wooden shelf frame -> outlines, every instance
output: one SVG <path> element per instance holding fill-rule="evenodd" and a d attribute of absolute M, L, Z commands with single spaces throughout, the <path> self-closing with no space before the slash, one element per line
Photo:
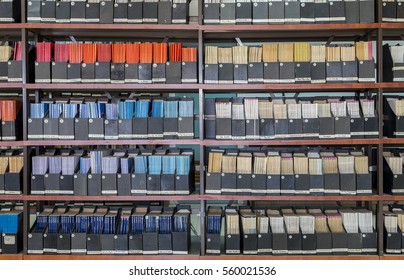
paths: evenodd
<path fill-rule="evenodd" d="M 0 83 L 0 92 L 15 92 L 22 93 L 23 109 L 23 139 L 19 141 L 0 141 L 0 146 L 24 147 L 24 155 L 28 155 L 32 148 L 43 146 L 128 145 L 198 145 L 201 158 L 199 165 L 201 186 L 200 193 L 189 196 L 96 196 L 39 196 L 29 195 L 29 180 L 30 158 L 24 157 L 23 195 L 0 195 L 0 200 L 24 201 L 24 253 L 27 249 L 27 234 L 29 227 L 29 218 L 28 207 L 30 202 L 59 201 L 164 201 L 170 200 L 185 201 L 200 201 L 201 221 L 201 255 L 173 256 L 30 256 L 25 254 L 13 255 L 0 255 L 0 259 L 148 259 L 306 259 L 404 259 L 404 256 L 383 256 L 383 214 L 381 205 L 390 201 L 404 201 L 404 196 L 391 196 L 383 193 L 383 180 L 382 165 L 378 164 L 378 174 L 376 193 L 371 196 L 279 196 L 208 195 L 204 194 L 204 155 L 206 146 L 217 145 L 257 145 L 280 146 L 320 145 L 327 146 L 355 146 L 377 147 L 379 152 L 377 156 L 378 162 L 382 162 L 382 151 L 385 146 L 404 145 L 404 139 L 390 139 L 382 137 L 383 111 L 383 94 L 391 92 L 404 92 L 404 83 L 383 83 L 383 63 L 382 50 L 383 40 L 399 39 L 404 29 L 404 23 L 383 23 L 381 13 L 379 13 L 375 24 L 293 24 L 271 25 L 202 25 L 203 2 L 199 0 L 198 13 L 198 22 L 187 25 L 127 24 L 66 24 L 26 23 L 26 0 L 21 0 L 23 23 L 0 24 L 0 36 L 8 39 L 19 38 L 23 43 L 23 83 Z M 191 93 L 198 94 L 199 102 L 199 120 L 203 120 L 203 108 L 204 98 L 212 93 L 236 93 L 313 92 L 321 94 L 323 92 L 375 92 L 379 98 L 378 106 L 380 137 L 375 139 L 264 140 L 250 141 L 224 141 L 203 139 L 203 122 L 199 122 L 200 139 L 178 140 L 143 140 L 51 141 L 27 141 L 27 120 L 30 94 L 34 93 L 36 99 L 39 100 L 40 92 L 107 92 L 113 94 L 118 92 L 183 93 Z M 204 256 L 205 243 L 204 232 L 205 227 L 204 216 L 207 201 L 213 200 L 288 201 L 320 201 L 327 202 L 344 201 L 374 203 L 378 204 L 377 225 L 379 236 L 378 256 Z M 203 44 L 216 41 L 235 42 L 233 37 L 239 37 L 246 42 L 254 42 L 266 40 L 325 41 L 333 37 L 336 41 L 357 39 L 363 37 L 376 41 L 377 61 L 377 83 L 336 84 L 283 84 L 213 85 L 203 84 Z M 69 35 L 73 35 L 79 40 L 88 40 L 99 41 L 104 39 L 132 41 L 159 40 L 167 37 L 170 41 L 182 41 L 197 45 L 199 49 L 199 83 L 171 85 L 161 84 L 39 84 L 29 83 L 28 58 L 28 41 L 43 38 L 54 40 L 68 40 Z M 381 11 L 382 1 L 377 0 L 377 10 Z"/>

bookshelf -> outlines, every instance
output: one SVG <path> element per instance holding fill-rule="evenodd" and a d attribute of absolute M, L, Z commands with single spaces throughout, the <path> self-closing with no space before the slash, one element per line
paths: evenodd
<path fill-rule="evenodd" d="M 24 205 L 24 251 L 18 255 L 0 255 L 1 259 L 184 259 L 180 256 L 143 256 L 74 256 L 62 255 L 40 256 L 27 254 L 27 235 L 29 228 L 29 202 L 59 201 L 125 202 L 138 201 L 200 201 L 201 239 L 200 250 L 187 255 L 186 259 L 288 259 L 292 260 L 307 259 L 403 259 L 403 256 L 384 256 L 383 243 L 383 220 L 382 205 L 390 201 L 404 201 L 404 195 L 388 195 L 383 193 L 383 147 L 393 145 L 404 145 L 404 139 L 388 138 L 383 137 L 383 94 L 404 91 L 404 83 L 396 82 L 383 82 L 383 58 L 382 51 L 383 41 L 400 39 L 404 29 L 404 23 L 383 23 L 381 14 L 382 0 L 376 0 L 376 23 L 348 24 L 303 24 L 261 25 L 203 25 L 203 1 L 198 1 L 198 19 L 188 24 L 98 24 L 26 23 L 26 0 L 21 0 L 22 23 L 14 23 L 0 24 L 0 37 L 10 39 L 21 40 L 23 44 L 23 83 L 0 83 L 0 93 L 13 92 L 22 93 L 23 127 L 23 139 L 16 141 L 0 141 L 0 146 L 13 146 L 23 147 L 25 158 L 22 195 L 0 195 L 0 201 L 22 201 Z M 376 93 L 378 97 L 379 139 L 330 139 L 308 140 L 216 140 L 204 139 L 204 123 L 199 121 L 199 139 L 150 140 L 82 140 L 32 141 L 27 138 L 28 109 L 31 96 L 39 100 L 40 92 L 108 92 L 113 96 L 116 92 L 179 93 L 190 93 L 196 95 L 199 105 L 197 119 L 204 120 L 203 106 L 205 97 L 215 93 L 249 93 L 296 92 L 300 93 L 307 92 L 323 94 L 330 92 L 343 92 Z M 205 222 L 203 213 L 206 209 L 206 202 L 218 200 L 277 201 L 343 202 L 374 203 L 378 204 L 377 225 L 379 242 L 378 247 L 378 256 L 217 256 L 205 255 Z M 288 146 L 358 146 L 377 147 L 378 174 L 375 194 L 366 196 L 271 196 L 237 195 L 206 195 L 204 181 L 204 163 L 205 146 L 224 146 L 233 145 Z M 28 155 L 32 148 L 47 146 L 100 146 L 102 145 L 195 145 L 200 151 L 200 161 L 197 167 L 200 178 L 200 189 L 188 196 L 165 195 L 137 196 L 77 196 L 55 195 L 29 195 L 29 173 L 31 161 Z M 278 42 L 287 41 L 339 41 L 359 39 L 363 37 L 376 42 L 376 83 L 332 84 L 254 84 L 238 85 L 203 84 L 203 48 L 205 43 L 226 42 L 235 42 L 234 37 L 238 37 L 247 42 L 261 42 L 267 40 Z M 160 41 L 167 37 L 172 41 L 190 42 L 198 46 L 199 58 L 198 65 L 199 83 L 195 84 L 37 84 L 29 82 L 28 57 L 27 50 L 29 41 L 55 40 L 68 40 L 70 35 L 80 40 L 102 41 L 100 40 L 128 41 L 134 38 L 141 41 Z"/>

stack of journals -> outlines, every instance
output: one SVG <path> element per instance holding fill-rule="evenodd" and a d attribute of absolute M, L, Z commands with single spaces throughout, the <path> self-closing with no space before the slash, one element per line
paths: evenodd
<path fill-rule="evenodd" d="M 59 23 L 102 23 L 106 24 L 121 23 L 140 23 L 171 24 L 186 24 L 189 20 L 189 0 L 111 0 L 107 1 L 95 0 L 82 0 L 44 1 L 49 3 L 44 3 L 40 0 L 29 0 L 27 7 L 28 22 Z"/>
<path fill-rule="evenodd" d="M 378 137 L 379 131 L 375 100 L 371 99 L 325 98 L 274 99 L 268 98 L 209 98 L 205 99 L 205 138 L 222 140 L 285 139 L 350 138 L 371 138 Z"/>
<path fill-rule="evenodd" d="M 81 99 L 75 99 L 55 101 L 46 101 L 30 104 L 30 117 L 28 121 L 28 139 L 38 140 L 42 139 L 49 140 L 53 139 L 66 140 L 91 140 L 104 139 L 108 140 L 127 139 L 185 139 L 194 138 L 194 100 L 190 98 L 144 98 L 124 100 L 117 99 L 107 100 L 88 101 Z"/>
<path fill-rule="evenodd" d="M 357 42 L 353 44 L 309 45 L 309 43 L 265 44 L 255 47 L 241 46 L 227 47 L 205 46 L 205 72 L 204 83 L 211 84 L 283 83 L 317 84 L 322 83 L 344 83 L 375 82 L 375 64 L 372 54 L 372 41 L 367 42 Z"/>
<path fill-rule="evenodd" d="M 87 206 L 55 207 L 51 206 L 47 207 L 39 214 L 28 235 L 28 254 L 42 254 L 46 253 L 59 254 L 101 254 L 105 255 L 112 254 L 126 255 L 131 254 L 188 254 L 190 247 L 190 207 L 185 205 L 178 205 L 174 208 L 155 206 L 119 207 L 95 206 L 85 205 Z M 0 215 L 0 231 L 1 227 L 2 215 Z"/>
<path fill-rule="evenodd" d="M 360 150 L 338 150 L 334 151 L 326 148 L 320 149 L 301 150 L 297 149 L 292 153 L 290 149 L 273 150 L 262 148 L 229 149 L 209 148 L 208 155 L 205 192 L 211 194 L 244 194 L 267 195 L 357 195 L 372 194 L 372 176 L 368 157 Z"/>
<path fill-rule="evenodd" d="M 17 23 L 21 22 L 21 1 L 19 0 L 0 0 L 0 22 L 3 23 Z"/>
<path fill-rule="evenodd" d="M 194 155 L 192 149 L 173 149 L 166 150 L 93 150 L 89 151 L 77 150 L 45 150 L 42 154 L 32 157 L 31 190 L 31 194 L 61 194 L 97 196 L 102 195 L 145 195 L 168 194 L 187 195 L 194 192 L 195 188 L 194 177 Z"/>
<path fill-rule="evenodd" d="M 403 22 L 404 20 L 404 11 L 402 5 L 402 1 L 398 0 L 382 0 L 383 5 L 382 6 L 382 21 L 385 22 Z"/>
<path fill-rule="evenodd" d="M 358 1 L 360 0 L 346 1 L 312 0 L 204 0 L 203 12 L 204 24 L 267 24 L 300 24 L 317 23 L 321 24 L 330 23 L 371 23 L 375 22 L 375 0 Z M 385 4 L 393 0 L 383 0 L 383 13 L 386 9 Z"/>
<path fill-rule="evenodd" d="M 168 84 L 197 83 L 197 47 L 186 47 L 181 44 L 175 43 L 102 43 L 78 42 L 80 43 L 60 42 L 53 43 L 40 42 L 36 43 L 35 83 L 138 83 L 142 84 L 159 83 Z"/>
<path fill-rule="evenodd" d="M 10 204 L 6 204 L 4 205 L 0 205 L 0 254 L 18 254 L 22 250 L 23 246 L 23 220 L 23 206 L 10 206 Z"/>
<path fill-rule="evenodd" d="M 390 193 L 395 195 L 399 195 L 404 193 L 404 185 L 403 162 L 403 158 L 404 154 L 402 149 L 390 149 L 383 152 L 384 160 L 384 168 L 383 166 L 384 174 L 384 190 L 386 193 Z"/>
<path fill-rule="evenodd" d="M 21 102 L 18 100 L 0 100 L 0 107 L 1 129 L 0 133 L 1 137 L 1 140 L 6 141 L 11 141 L 20 139 L 22 135 L 22 125 L 21 116 L 22 118 Z"/>
<path fill-rule="evenodd" d="M 14 42 L 12 46 L 10 45 L 0 46 L 0 83 L 4 82 L 15 83 L 22 83 L 22 42 Z"/>
<path fill-rule="evenodd" d="M 22 181 L 24 160 L 22 150 L 2 150 L 0 153 L 0 194 L 22 194 Z"/>
<path fill-rule="evenodd" d="M 374 215 L 371 210 L 360 208 L 341 208 L 337 209 L 303 208 L 259 209 L 252 209 L 248 207 L 241 206 L 237 207 L 226 207 L 225 212 L 226 225 L 224 234 L 225 238 L 225 254 L 242 254 L 246 255 L 257 254 L 301 254 L 305 255 L 314 254 L 368 254 L 377 252 L 377 236 L 374 226 Z M 207 249 L 206 253 L 220 253 L 220 242 L 214 244 L 214 238 L 220 236 L 220 230 L 215 232 L 209 232 L 209 228 L 214 228 L 216 224 L 220 225 L 221 215 L 221 209 L 209 208 L 207 213 L 208 221 Z"/>
<path fill-rule="evenodd" d="M 404 228 L 404 211 L 403 205 L 390 205 L 388 206 L 384 206 L 384 233 L 385 231 L 384 238 L 384 248 L 386 253 L 391 254 L 404 254 L 404 234 L 403 236 Z"/>

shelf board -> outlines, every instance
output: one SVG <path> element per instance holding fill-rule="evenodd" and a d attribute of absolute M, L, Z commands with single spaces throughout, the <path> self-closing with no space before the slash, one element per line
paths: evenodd
<path fill-rule="evenodd" d="M 201 256 L 197 255 L 24 255 L 23 258 L 25 260 L 199 260 Z"/>
<path fill-rule="evenodd" d="M 158 195 L 136 196 L 106 196 L 108 195 L 102 196 L 76 196 L 70 195 L 72 196 L 64 195 L 29 195 L 24 197 L 25 200 L 30 201 L 197 201 L 202 199 L 199 195 Z"/>
<path fill-rule="evenodd" d="M 234 200 L 257 201 L 404 201 L 404 196 L 381 195 L 355 196 L 277 196 L 268 196 L 246 195 L 208 195 L 210 194 L 200 195 L 196 193 L 191 195 L 156 195 L 134 196 L 117 196 L 119 195 L 111 196 L 85 196 L 63 195 L 23 195 L 11 197 L 0 196 L 0 200 L 12 200 L 35 201 L 120 201 L 124 202 L 137 201 L 187 201 L 210 200 Z"/>
<path fill-rule="evenodd" d="M 374 83 L 348 83 L 346 84 L 227 84 L 205 84 L 201 85 L 201 88 L 208 92 L 212 92 L 212 93 L 229 91 L 240 92 L 293 92 L 297 91 L 302 92 L 335 91 L 347 91 L 349 92 L 365 90 L 378 89 L 380 84 Z"/>
<path fill-rule="evenodd" d="M 222 255 L 218 256 L 210 255 L 200 256 L 200 260 L 378 260 L 380 256 L 374 255 L 339 255 L 331 256 L 333 255 L 328 256 L 312 255 L 311 256 L 307 255 L 286 255 L 282 256 L 270 255 L 267 256 L 263 255 Z"/>
<path fill-rule="evenodd" d="M 0 201 L 20 201 L 25 200 L 25 196 L 23 195 L 0 195 Z"/>
<path fill-rule="evenodd" d="M 218 256 L 214 255 L 206 255 L 202 256 L 195 254 L 190 254 L 186 255 L 0 255 L 0 259 L 9 260 L 87 260 L 369 260 L 390 259 L 403 260 L 404 256 L 393 256 L 393 258 L 385 256 L 380 257 L 376 255 L 348 255 L 344 256 L 338 255 L 323 256 L 317 255 L 308 256 L 302 255 L 292 255 L 278 256 L 270 255 L 266 256 L 262 255 L 222 255 Z"/>
<path fill-rule="evenodd" d="M 380 260 L 404 260 L 404 254 L 402 255 L 386 255 L 380 256 Z"/>
<path fill-rule="evenodd" d="M 68 145 L 77 146 L 103 145 L 173 145 L 171 144 L 180 145 L 199 145 L 201 140 L 197 139 L 154 139 L 146 140 L 148 139 L 136 140 L 126 140 L 56 140 L 54 141 L 50 140 L 46 140 L 40 141 L 42 140 L 32 141 L 24 141 L 25 146 L 70 146 Z"/>
<path fill-rule="evenodd" d="M 278 24 L 256 25 L 203 25 L 199 27 L 204 33 L 204 39 L 218 41 L 229 39 L 234 41 L 234 37 L 238 37 L 243 40 L 256 39 L 254 40 L 271 39 L 280 39 L 307 40 L 308 37 L 311 40 L 323 40 L 327 41 L 330 37 L 335 36 L 334 40 L 351 40 L 358 36 L 369 34 L 376 30 L 381 26 L 377 23 L 372 23 L 370 24 Z"/>
<path fill-rule="evenodd" d="M 383 31 L 383 39 L 385 40 L 389 40 L 400 39 L 401 41 L 401 35 L 403 34 L 404 24 L 404 23 L 385 23 L 387 22 L 379 24 L 381 29 L 382 27 Z"/>
<path fill-rule="evenodd" d="M 102 92 L 109 91 L 124 91 L 133 92 L 137 91 L 144 92 L 142 91 L 174 92 L 195 92 L 200 88 L 200 84 L 36 84 L 32 83 L 25 86 L 27 89 L 38 90 L 69 91 L 73 91 L 77 90 L 82 91 L 98 91 Z"/>
<path fill-rule="evenodd" d="M 374 138 L 376 139 L 326 139 L 304 140 L 203 140 L 203 142 L 206 146 L 225 145 L 259 145 L 282 146 L 292 146 L 309 145 L 313 146 L 320 145 L 376 145 L 382 142 L 380 139 Z"/>
<path fill-rule="evenodd" d="M 379 87 L 389 91 L 386 92 L 388 93 L 390 91 L 394 92 L 398 91 L 402 92 L 404 89 L 404 82 L 385 82 L 378 84 L 381 86 Z"/>
<path fill-rule="evenodd" d="M 0 36 L 4 39 L 2 40 L 7 39 L 4 41 L 13 40 L 21 40 L 21 39 L 23 24 L 19 23 L 1 23 L 0 26 Z"/>
<path fill-rule="evenodd" d="M 0 260 L 23 260 L 26 255 L 20 254 L 13 255 L 7 254 L 0 254 Z"/>
<path fill-rule="evenodd" d="M 18 90 L 22 90 L 23 86 L 23 84 L 21 83 L 9 83 L 5 82 L 7 83 L 0 83 L 0 89 L 1 91 L 8 90 L 14 90 L 12 91 Z M 0 25 L 1 27 L 1 23 Z"/>
<path fill-rule="evenodd" d="M 387 145 L 391 144 L 390 145 L 400 144 L 404 144 L 404 138 L 384 138 L 383 140 L 382 138 L 382 143 Z"/>
<path fill-rule="evenodd" d="M 111 40 L 122 39 L 126 41 L 139 41 L 151 39 L 162 39 L 169 37 L 170 41 L 180 39 L 183 41 L 197 41 L 199 26 L 196 24 L 145 24 L 105 24 L 95 23 L 85 24 L 35 23 L 27 23 L 22 25 L 28 30 L 34 33 L 50 38 L 58 40 L 70 40 L 69 36 L 73 36 L 77 39 L 82 40 L 86 39 L 94 41 L 106 39 Z"/>
<path fill-rule="evenodd" d="M 237 195 L 202 195 L 200 199 L 207 200 L 235 200 L 258 201 L 377 201 L 381 198 L 377 195 L 371 196 L 257 196 L 251 195 L 253 196 Z"/>
<path fill-rule="evenodd" d="M 15 147 L 21 147 L 26 146 L 24 141 L 0 141 L 0 147 L 12 146 Z"/>

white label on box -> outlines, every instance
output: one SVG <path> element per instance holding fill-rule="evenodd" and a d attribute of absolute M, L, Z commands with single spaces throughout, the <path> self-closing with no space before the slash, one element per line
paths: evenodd
<path fill-rule="evenodd" d="M 236 22 L 235 18 L 234 20 L 220 20 L 220 24 L 235 24 Z"/>
<path fill-rule="evenodd" d="M 260 253 L 272 253 L 272 249 L 258 249 L 257 252 Z"/>
<path fill-rule="evenodd" d="M 51 81 L 51 79 L 35 79 L 35 83 L 50 83 Z"/>
<path fill-rule="evenodd" d="M 181 82 L 184 83 L 197 83 L 197 79 L 182 79 Z"/>
<path fill-rule="evenodd" d="M 274 255 L 277 254 L 287 254 L 288 252 L 288 250 L 274 250 L 272 251 Z"/>
<path fill-rule="evenodd" d="M 399 194 L 404 193 L 404 189 L 392 189 L 392 193 L 394 194 L 398 193 Z"/>
<path fill-rule="evenodd" d="M 237 191 L 237 189 L 232 189 L 222 188 L 221 191 L 224 192 L 231 192 L 236 193 Z"/>
<path fill-rule="evenodd" d="M 44 253 L 57 253 L 57 249 L 45 248 L 44 247 L 44 251 L 43 249 Z"/>
<path fill-rule="evenodd" d="M 404 132 L 394 132 L 393 134 L 397 136 L 404 136 Z"/>
<path fill-rule="evenodd" d="M 113 255 L 117 252 L 114 250 L 103 250 L 100 252 L 104 255 Z"/>
<path fill-rule="evenodd" d="M 388 22 L 395 22 L 398 20 L 395 18 L 391 18 L 383 17 L 382 20 Z"/>
<path fill-rule="evenodd" d="M 109 83 L 112 81 L 109 79 L 95 79 L 95 82 L 98 83 Z"/>
<path fill-rule="evenodd" d="M 219 80 L 219 84 L 233 84 L 233 80 Z"/>
<path fill-rule="evenodd" d="M 118 135 L 114 136 L 108 136 L 106 135 L 104 136 L 105 140 L 118 140 Z"/>
<path fill-rule="evenodd" d="M 288 22 L 296 23 L 300 23 L 301 19 L 300 21 L 300 18 L 285 18 L 285 23 L 290 23 Z"/>
<path fill-rule="evenodd" d="M 324 21 L 322 22 L 326 21 L 328 21 L 326 22 L 330 21 L 330 18 L 328 17 L 317 17 L 316 16 L 315 21 Z"/>
<path fill-rule="evenodd" d="M 43 137 L 43 135 L 28 135 L 28 140 L 33 139 L 42 139 Z"/>
<path fill-rule="evenodd" d="M 31 190 L 31 194 L 34 195 L 41 195 L 45 194 L 45 191 L 39 191 Z"/>
<path fill-rule="evenodd" d="M 330 17 L 330 19 L 329 17 L 330 21 L 345 21 L 346 19 L 346 17 Z"/>
<path fill-rule="evenodd" d="M 281 194 L 294 194 L 295 192 L 295 190 L 281 190 Z"/>
<path fill-rule="evenodd" d="M 178 136 L 181 137 L 192 137 L 193 138 L 194 137 L 194 133 L 178 133 Z"/>
<path fill-rule="evenodd" d="M 173 254 L 178 255 L 187 255 L 188 253 L 188 251 L 172 251 Z"/>
<path fill-rule="evenodd" d="M 132 188 L 131 193 L 132 194 L 146 194 L 147 193 L 146 190 L 133 190 Z"/>
<path fill-rule="evenodd" d="M 220 250 L 216 250 L 208 249 L 207 248 L 206 253 L 211 254 L 220 254 Z"/>
<path fill-rule="evenodd" d="M 82 79 L 82 81 L 80 82 L 85 83 L 95 83 L 95 79 Z"/>
<path fill-rule="evenodd" d="M 313 80 L 312 78 L 311 83 L 314 84 L 321 84 L 326 83 L 326 80 L 324 79 L 315 79 Z"/>
<path fill-rule="evenodd" d="M 314 18 L 313 18 L 301 18 L 301 22 L 313 22 L 314 24 L 315 20 Z"/>
<path fill-rule="evenodd" d="M 204 83 L 207 84 L 218 84 L 219 83 L 218 80 L 204 80 Z"/>
<path fill-rule="evenodd" d="M 332 250 L 328 249 L 317 249 L 316 252 L 319 253 L 332 253 Z"/>
<path fill-rule="evenodd" d="M 126 18 L 114 18 L 114 24 L 115 22 L 118 23 L 127 23 L 128 21 L 128 19 Z"/>
<path fill-rule="evenodd" d="M 91 138 L 104 138 L 104 134 L 89 134 L 88 137 Z"/>
<path fill-rule="evenodd" d="M 23 193 L 20 191 L 6 191 L 3 193 L 10 195 L 19 195 Z"/>
<path fill-rule="evenodd" d="M 157 83 L 165 83 L 166 81 L 166 79 L 164 78 L 154 78 L 153 77 L 152 82 Z"/>
<path fill-rule="evenodd" d="M 269 189 L 268 188 L 266 192 L 270 194 L 279 194 L 282 192 L 279 190 Z"/>
<path fill-rule="evenodd" d="M 248 78 L 248 82 L 251 83 L 263 83 L 264 79 L 263 81 L 263 78 Z"/>
<path fill-rule="evenodd" d="M 186 190 L 182 191 L 179 191 L 177 190 L 173 192 L 174 194 L 181 195 L 189 195 L 190 193 L 190 192 Z"/>
<path fill-rule="evenodd" d="M 128 23 L 142 23 L 143 21 L 143 19 L 128 19 Z"/>
<path fill-rule="evenodd" d="M 248 80 L 234 80 L 234 83 L 237 84 L 248 84 Z"/>
<path fill-rule="evenodd" d="M 10 136 L 6 137 L 4 136 L 3 135 L 2 140 L 11 141 L 17 140 L 16 139 L 16 137 L 14 136 Z"/>
<path fill-rule="evenodd" d="M 243 18 L 245 19 L 241 18 L 237 18 L 239 19 L 236 19 L 236 23 L 248 23 L 252 22 L 252 19 L 250 18 Z"/>
<path fill-rule="evenodd" d="M 359 78 L 358 81 L 361 82 L 375 82 L 375 78 Z"/>
<path fill-rule="evenodd" d="M 343 195 L 356 195 L 356 191 L 342 191 L 341 189 L 340 194 Z"/>
<path fill-rule="evenodd" d="M 377 249 L 375 248 L 362 248 L 362 252 L 365 253 L 376 253 L 377 251 Z"/>
<path fill-rule="evenodd" d="M 348 253 L 355 253 L 359 254 L 363 252 L 362 251 L 361 249 L 348 249 Z"/>
<path fill-rule="evenodd" d="M 372 191 L 370 190 L 357 190 L 356 193 L 359 194 L 372 194 Z"/>
<path fill-rule="evenodd" d="M 87 251 L 87 254 L 90 255 L 100 255 L 101 253 L 101 251 Z"/>
<path fill-rule="evenodd" d="M 113 195 L 117 195 L 118 192 L 115 190 L 103 190 L 102 193 L 104 195 L 110 195 L 108 194 Z"/>
<path fill-rule="evenodd" d="M 386 253 L 399 254 L 401 254 L 401 250 L 387 249 L 386 248 Z"/>
<path fill-rule="evenodd" d="M 75 136 L 74 138 L 74 135 L 59 135 L 58 139 L 61 140 L 74 140 Z"/>
<path fill-rule="evenodd" d="M 158 251 L 143 251 L 143 255 L 154 255 L 158 254 Z"/>
<path fill-rule="evenodd" d="M 52 83 L 67 83 L 67 79 L 52 79 Z"/>
<path fill-rule="evenodd" d="M 221 194 L 221 190 L 212 190 L 206 189 L 205 192 L 207 194 Z"/>
<path fill-rule="evenodd" d="M 28 17 L 27 20 L 28 22 L 33 21 L 40 21 L 41 19 L 41 17 Z"/>
<path fill-rule="evenodd" d="M 175 194 L 175 191 L 161 191 L 161 194 L 166 195 L 170 195 Z"/>
<path fill-rule="evenodd" d="M 143 22 L 148 23 L 157 23 L 158 22 L 157 18 L 143 18 Z"/>
<path fill-rule="evenodd" d="M 332 252 L 348 252 L 348 248 L 334 248 L 333 247 Z"/>
<path fill-rule="evenodd" d="M 28 250 L 27 253 L 30 254 L 43 254 L 43 250 Z"/>
<path fill-rule="evenodd" d="M 335 135 L 334 134 L 330 135 L 321 135 L 320 133 L 319 138 L 322 139 L 331 139 L 335 138 Z"/>
<path fill-rule="evenodd" d="M 300 77 L 302 78 L 297 78 L 295 79 L 297 83 L 298 82 L 310 82 L 311 80 L 311 78 L 309 77 Z"/>
<path fill-rule="evenodd" d="M 56 23 L 70 23 L 70 19 L 56 19 Z"/>
<path fill-rule="evenodd" d="M 55 22 L 56 20 L 56 18 L 41 18 L 41 21 L 44 22 Z"/>
<path fill-rule="evenodd" d="M 178 136 L 178 132 L 164 132 L 163 135 L 166 136 Z"/>
<path fill-rule="evenodd" d="M 59 194 L 59 190 L 45 190 L 45 194 Z"/>
<path fill-rule="evenodd" d="M 295 194 L 305 194 L 309 195 L 310 193 L 310 191 L 309 190 L 305 191 L 307 190 L 295 190 Z"/>
<path fill-rule="evenodd" d="M 324 193 L 327 194 L 333 194 L 338 195 L 341 193 L 339 192 L 341 191 L 337 190 L 324 189 Z"/>
<path fill-rule="evenodd" d="M 138 83 L 139 80 L 137 79 L 125 79 L 125 81 L 124 79 L 125 83 Z"/>
<path fill-rule="evenodd" d="M 8 77 L 8 82 L 22 82 L 22 78 L 12 78 Z"/>
<path fill-rule="evenodd" d="M 243 254 L 246 255 L 256 255 L 257 253 L 257 251 L 253 250 L 249 251 L 243 251 Z"/>
<path fill-rule="evenodd" d="M 250 193 L 251 191 L 251 189 L 238 189 L 237 188 L 236 193 Z"/>
<path fill-rule="evenodd" d="M 217 24 L 221 23 L 220 22 L 220 20 L 218 19 L 204 19 L 204 23 Z"/>
<path fill-rule="evenodd" d="M 163 136 L 163 134 L 148 134 L 148 137 L 151 138 L 162 138 Z"/>
<path fill-rule="evenodd" d="M 88 23 L 99 23 L 100 21 L 100 19 L 98 18 L 94 18 L 90 19 L 85 19 L 85 22 Z"/>
<path fill-rule="evenodd" d="M 251 192 L 253 194 L 263 194 L 267 193 L 267 191 L 265 188 L 264 190 L 260 190 L 252 189 Z"/>
<path fill-rule="evenodd" d="M 284 23 L 285 21 L 285 19 L 269 19 L 268 22 L 271 23 Z"/>
<path fill-rule="evenodd" d="M 119 134 L 118 137 L 120 139 L 131 139 L 132 138 L 132 134 Z"/>
<path fill-rule="evenodd" d="M 255 23 L 268 23 L 268 19 L 253 19 L 252 22 Z"/>
<path fill-rule="evenodd" d="M 172 23 L 175 24 L 186 24 L 186 20 L 184 19 L 172 19 Z"/>
<path fill-rule="evenodd" d="M 57 250 L 57 254 L 71 254 L 71 251 L 69 250 Z"/>
<path fill-rule="evenodd" d="M 311 187 L 310 192 L 311 193 L 315 193 L 324 192 L 325 191 L 324 188 L 320 188 L 312 189 Z"/>
<path fill-rule="evenodd" d="M 141 250 L 129 250 L 129 254 L 143 254 L 143 251 Z"/>
<path fill-rule="evenodd" d="M 295 79 L 281 79 L 280 78 L 279 83 L 295 83 Z"/>
<path fill-rule="evenodd" d="M 128 255 L 129 253 L 129 251 L 128 250 L 124 251 L 126 250 L 118 250 L 114 252 L 118 255 Z"/>
<path fill-rule="evenodd" d="M 159 250 L 158 253 L 161 254 L 172 254 L 172 250 Z"/>
<path fill-rule="evenodd" d="M 269 84 L 274 83 L 278 83 L 281 81 L 278 79 L 264 79 L 264 83 L 268 83 Z"/>
<path fill-rule="evenodd" d="M 312 255 L 316 254 L 316 250 L 302 250 L 302 254 L 305 255 Z"/>
<path fill-rule="evenodd" d="M 151 84 L 152 82 L 152 80 L 138 80 L 138 83 L 141 84 Z"/>

